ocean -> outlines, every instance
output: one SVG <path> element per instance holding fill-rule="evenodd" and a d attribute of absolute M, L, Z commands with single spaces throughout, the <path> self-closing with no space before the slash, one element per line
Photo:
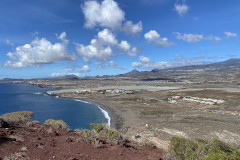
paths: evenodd
<path fill-rule="evenodd" d="M 110 125 L 110 118 L 109 114 L 98 105 L 83 101 L 79 100 L 60 98 L 58 97 L 48 96 L 43 93 L 54 89 L 42 88 L 35 85 L 25 84 L 0 83 L 0 115 L 11 112 L 22 111 L 32 111 L 34 114 L 32 120 L 40 121 L 40 123 L 44 123 L 48 119 L 63 120 L 69 125 L 71 129 L 90 129 L 90 123 L 105 123 Z"/>

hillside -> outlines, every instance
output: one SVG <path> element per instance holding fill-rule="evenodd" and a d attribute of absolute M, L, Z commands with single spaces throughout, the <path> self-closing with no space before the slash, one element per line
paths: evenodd
<path fill-rule="evenodd" d="M 32 114 L 31 112 L 16 112 L 14 113 L 7 114 L 0 116 L 4 119 L 0 119 L 0 159 L 8 160 L 17 159 L 25 160 L 34 159 L 59 159 L 76 160 L 81 159 L 85 160 L 90 159 L 102 159 L 107 160 L 114 159 L 118 160 L 129 159 L 135 160 L 160 159 L 163 153 L 162 149 L 155 149 L 149 146 L 140 146 L 136 143 L 131 142 L 126 140 L 122 141 L 114 141 L 112 138 L 111 142 L 108 137 L 102 136 L 98 136 L 97 133 L 86 130 L 69 130 L 63 121 L 47 120 L 45 125 L 35 121 L 30 121 Z M 111 132 L 110 128 L 107 132 Z"/>

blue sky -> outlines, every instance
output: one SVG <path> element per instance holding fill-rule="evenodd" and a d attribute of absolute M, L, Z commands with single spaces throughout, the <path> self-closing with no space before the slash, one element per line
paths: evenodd
<path fill-rule="evenodd" d="M 52 77 L 73 74 L 80 76 L 111 75 L 123 73 L 136 69 L 141 70 L 150 70 L 156 68 L 165 68 L 196 64 L 203 64 L 226 60 L 230 58 L 240 58 L 240 42 L 239 38 L 240 18 L 240 1 L 234 0 L 201 0 L 196 1 L 190 0 L 103 0 L 33 0 L 9 0 L 0 2 L 0 78 L 29 78 Z"/>

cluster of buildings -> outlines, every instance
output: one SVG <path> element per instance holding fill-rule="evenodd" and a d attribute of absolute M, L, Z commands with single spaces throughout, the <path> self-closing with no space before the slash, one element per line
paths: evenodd
<path fill-rule="evenodd" d="M 224 103 L 224 100 L 220 100 L 208 98 L 203 98 L 195 97 L 187 96 L 182 98 L 184 99 L 182 100 L 193 102 L 204 104 L 211 105 L 217 104 L 221 104 Z"/>
<path fill-rule="evenodd" d="M 77 94 L 83 94 L 90 93 L 94 93 L 109 94 L 133 94 L 134 92 L 130 90 L 116 89 L 107 89 L 93 90 L 88 89 L 84 90 L 76 91 Z"/>
<path fill-rule="evenodd" d="M 178 96 L 175 96 L 168 98 L 168 102 L 171 103 L 176 103 L 178 99 L 179 100 L 181 99 L 185 101 L 186 101 L 199 103 L 209 105 L 213 105 L 220 104 L 224 103 L 224 100 L 213 99 L 209 98 L 203 98 L 188 96 L 182 97 Z"/>

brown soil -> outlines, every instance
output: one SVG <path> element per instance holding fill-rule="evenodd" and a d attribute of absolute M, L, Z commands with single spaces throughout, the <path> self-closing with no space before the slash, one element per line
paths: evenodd
<path fill-rule="evenodd" d="M 82 137 L 81 134 L 73 131 L 57 130 L 48 126 L 40 124 L 36 124 L 33 126 L 27 127 L 21 126 L 23 127 L 0 128 L 0 159 L 38 159 L 68 159 L 74 160 L 81 159 L 85 160 L 90 159 L 90 160 L 95 159 L 95 160 L 100 159 L 108 160 L 106 159 L 124 160 L 128 159 L 137 160 L 145 160 L 149 159 L 153 160 L 157 159 L 161 159 L 163 152 L 162 150 L 153 148 L 148 146 L 140 146 L 135 143 L 131 142 L 126 143 L 124 146 L 116 145 L 108 143 L 104 144 L 97 148 L 92 145 L 85 142 Z"/>

